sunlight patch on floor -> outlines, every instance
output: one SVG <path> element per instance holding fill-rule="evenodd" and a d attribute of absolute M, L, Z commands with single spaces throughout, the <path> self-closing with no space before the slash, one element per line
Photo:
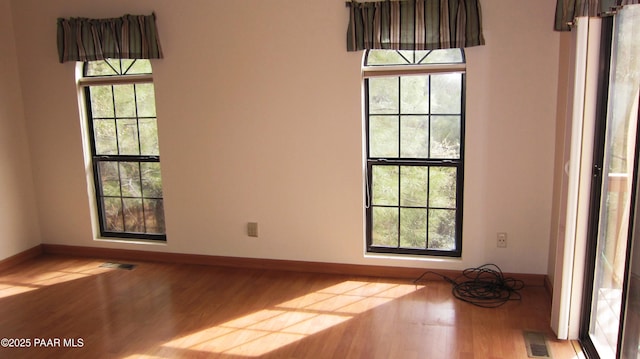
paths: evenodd
<path fill-rule="evenodd" d="M 413 285 L 359 281 L 345 281 L 330 287 L 319 290 L 279 304 L 182 337 L 163 344 L 164 349 L 189 350 L 247 356 L 260 356 L 347 321 L 359 314 L 367 311 L 413 292 L 420 288 Z"/>
<path fill-rule="evenodd" d="M 77 267 L 67 267 L 63 269 L 40 272 L 35 272 L 28 278 L 28 284 L 22 282 L 12 275 L 3 276 L 0 280 L 0 299 L 59 284 L 100 274 L 108 271 L 111 269 L 99 268 L 93 263 L 88 266 L 84 264 Z M 20 273 L 20 276 L 24 277 L 25 273 Z"/>
<path fill-rule="evenodd" d="M 1 281 L 0 284 L 0 299 L 28 292 L 42 288 L 42 286 L 38 286 L 29 284 L 17 283 L 13 282 Z"/>

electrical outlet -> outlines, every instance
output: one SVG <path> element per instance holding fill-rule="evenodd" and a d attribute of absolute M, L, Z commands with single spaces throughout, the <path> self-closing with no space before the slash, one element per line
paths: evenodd
<path fill-rule="evenodd" d="M 251 237 L 258 237 L 258 223 L 256 222 L 249 222 L 247 225 L 247 235 Z"/>
<path fill-rule="evenodd" d="M 507 246 L 507 233 L 505 232 L 498 232 L 497 235 L 497 247 L 500 248 L 506 248 Z"/>

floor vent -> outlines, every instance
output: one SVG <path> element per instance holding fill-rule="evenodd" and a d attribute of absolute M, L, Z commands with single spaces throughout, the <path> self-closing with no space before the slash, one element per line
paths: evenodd
<path fill-rule="evenodd" d="M 528 357 L 533 358 L 551 358 L 547 345 L 545 336 L 543 333 L 526 331 L 523 333 L 526 346 Z"/>
<path fill-rule="evenodd" d="M 130 270 L 134 269 L 137 266 L 133 264 L 116 263 L 112 262 L 107 262 L 102 264 L 101 263 L 100 267 L 107 268 L 121 269 Z"/>

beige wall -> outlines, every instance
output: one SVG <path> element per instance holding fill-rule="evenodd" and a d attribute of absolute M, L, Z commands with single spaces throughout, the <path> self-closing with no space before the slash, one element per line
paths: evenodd
<path fill-rule="evenodd" d="M 559 35 L 551 30 L 556 1 L 482 1 L 487 46 L 468 49 L 467 128 L 463 259 L 455 260 L 364 256 L 362 152 L 361 53 L 349 53 L 344 49 L 347 12 L 343 0 L 132 1 L 114 0 L 108 2 L 12 0 L 20 72 L 42 232 L 45 243 L 233 256 L 361 264 L 459 269 L 491 262 L 510 272 L 547 274 L 553 176 Z M 55 42 L 56 17 L 106 17 L 155 12 L 165 58 L 153 62 L 160 138 L 168 239 L 163 247 L 93 240 L 74 77 L 74 63 L 58 64 Z M 251 238 L 244 235 L 247 221 L 259 221 L 260 238 Z M 496 249 L 495 236 L 498 231 L 509 232 L 508 249 Z"/>
<path fill-rule="evenodd" d="M 0 0 L 0 261 L 39 244 L 41 240 L 39 230 L 31 168 L 29 157 L 29 149 L 25 125 L 20 81 L 18 75 L 18 66 L 17 62 L 10 4 L 9 0 Z"/>

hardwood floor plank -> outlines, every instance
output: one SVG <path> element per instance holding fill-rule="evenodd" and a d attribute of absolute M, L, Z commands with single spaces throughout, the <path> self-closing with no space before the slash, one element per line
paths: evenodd
<path fill-rule="evenodd" d="M 270 270 L 216 267 L 192 264 L 172 264 L 129 261 L 137 266 L 132 270 L 99 267 L 103 260 L 52 255 L 46 255 L 23 262 L 0 273 L 0 338 L 29 339 L 29 348 L 0 348 L 0 357 L 25 358 L 213 358 L 229 359 L 250 358 L 437 358 L 485 359 L 494 358 L 512 359 L 527 358 L 522 330 L 539 331 L 552 338 L 549 326 L 550 296 L 543 286 L 523 288 L 521 301 L 512 301 L 495 309 L 480 308 L 456 299 L 451 295 L 451 285 L 440 280 L 416 285 L 405 279 L 390 279 Z M 554 359 L 578 359 L 571 342 L 548 339 Z"/>

